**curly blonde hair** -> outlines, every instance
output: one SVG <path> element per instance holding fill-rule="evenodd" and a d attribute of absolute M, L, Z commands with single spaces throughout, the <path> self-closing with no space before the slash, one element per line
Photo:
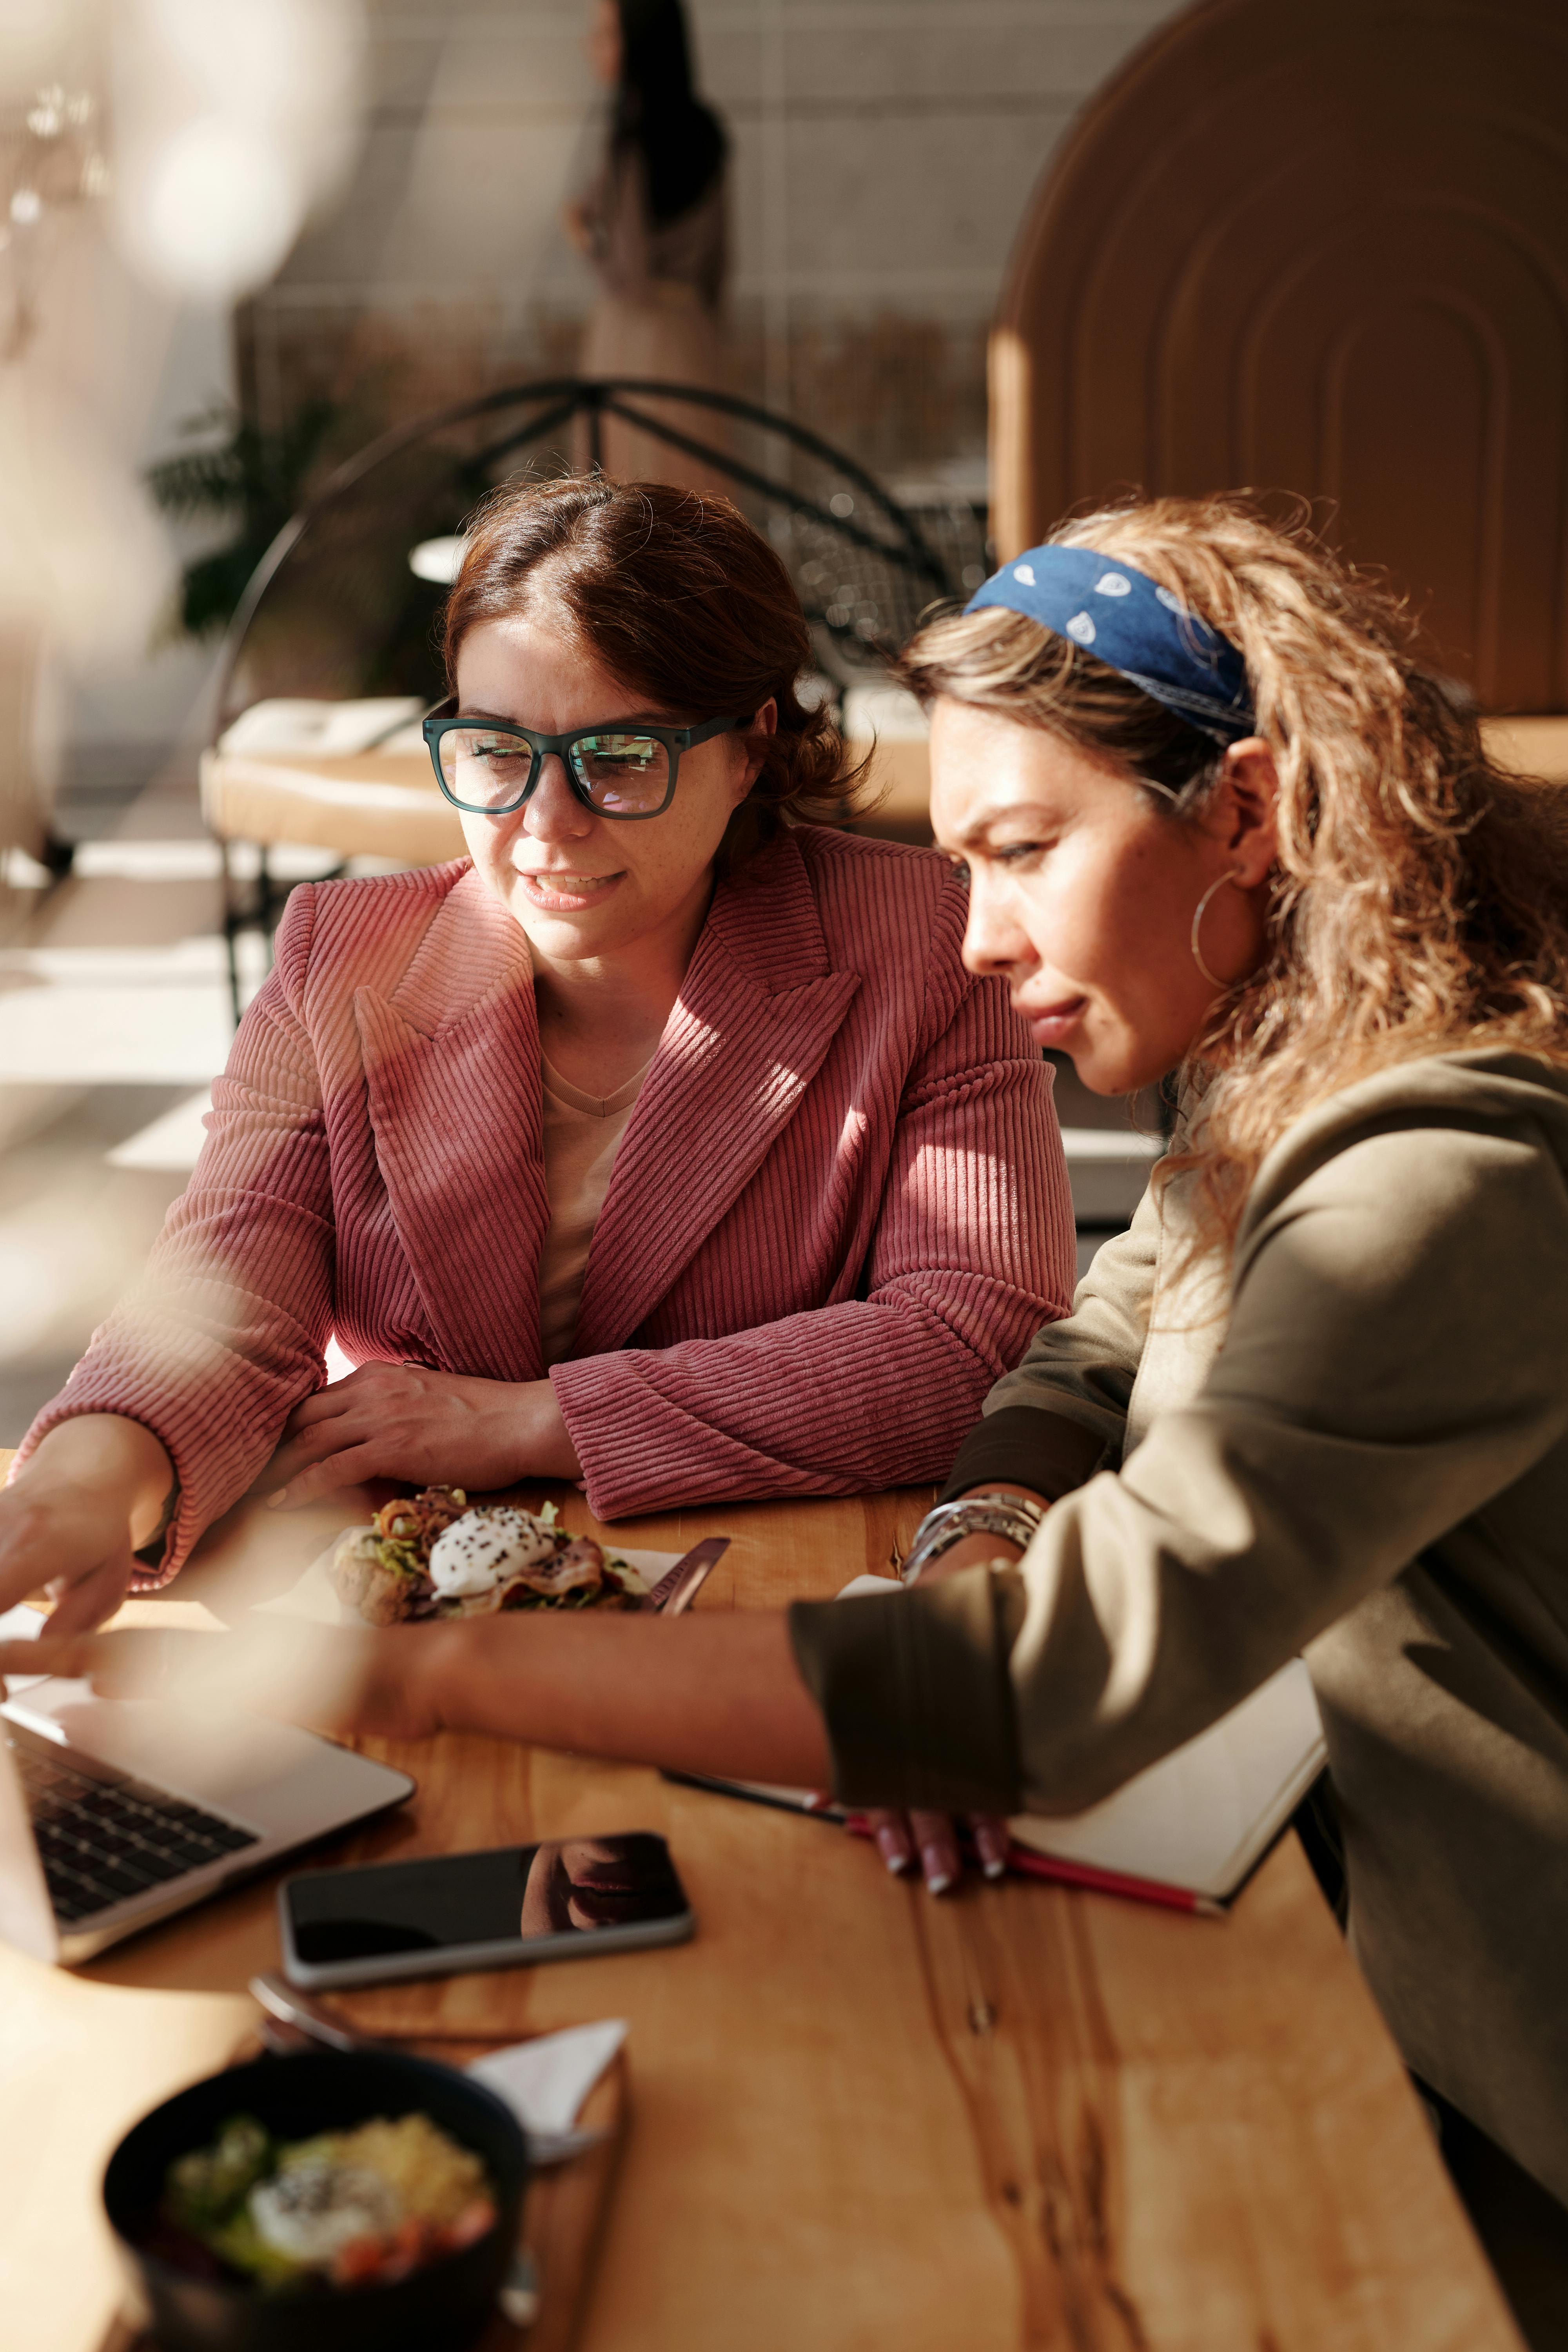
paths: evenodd
<path fill-rule="evenodd" d="M 1260 735 L 1277 764 L 1279 845 L 1265 952 L 1259 967 L 1227 991 L 1190 1050 L 1183 1076 L 1202 1080 L 1205 1115 L 1199 1148 L 1165 1166 L 1197 1172 L 1201 1245 L 1229 1251 L 1257 1169 L 1274 1142 L 1312 1106 L 1384 1066 L 1432 1054 L 1499 1047 L 1568 1066 L 1568 793 L 1501 768 L 1486 753 L 1477 720 L 1416 660 L 1414 625 L 1403 605 L 1328 551 L 1300 519 L 1282 529 L 1246 495 L 1133 503 L 1078 517 L 1052 536 L 1134 565 L 1215 626 L 1244 655 Z M 1222 752 L 1100 662 L 1020 614 L 993 608 L 932 621 L 906 649 L 901 674 L 924 701 L 947 694 L 1054 733 L 1144 783 L 1175 824 L 1193 817 L 1219 777 Z"/>

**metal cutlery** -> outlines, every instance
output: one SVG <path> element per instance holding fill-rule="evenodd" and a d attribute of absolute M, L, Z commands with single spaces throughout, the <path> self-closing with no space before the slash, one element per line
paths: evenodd
<path fill-rule="evenodd" d="M 684 1612 L 730 1544 L 729 1538 L 709 1538 L 693 1546 L 638 1602 L 639 1611 L 675 1616 Z"/>
<path fill-rule="evenodd" d="M 275 1970 L 253 1976 L 247 1989 L 264 2012 L 258 2030 L 265 2044 L 276 2053 L 287 2053 L 309 2042 L 347 2053 L 397 2050 L 399 2044 L 353 2031 L 323 2005 L 298 1990 Z M 606 2135 L 600 2129 L 542 2132 L 527 2128 L 531 2162 L 538 2168 L 563 2163 L 599 2144 Z"/>

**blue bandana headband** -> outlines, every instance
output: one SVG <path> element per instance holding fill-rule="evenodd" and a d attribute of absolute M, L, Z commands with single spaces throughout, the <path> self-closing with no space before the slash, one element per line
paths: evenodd
<path fill-rule="evenodd" d="M 1085 548 L 1049 543 L 1031 549 L 994 574 L 971 598 L 966 612 L 996 605 L 1020 613 L 1094 655 L 1195 729 L 1225 746 L 1257 732 L 1243 658 L 1233 646 L 1184 604 L 1173 593 L 1129 565 Z"/>

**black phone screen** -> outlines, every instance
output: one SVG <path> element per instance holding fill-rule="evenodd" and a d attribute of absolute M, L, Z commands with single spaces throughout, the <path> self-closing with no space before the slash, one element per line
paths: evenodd
<path fill-rule="evenodd" d="M 289 1880 L 285 1888 L 295 1948 L 300 1962 L 318 1966 L 398 1954 L 437 1953 L 472 1946 L 531 1942 L 680 1917 L 689 1906 L 662 1837 L 637 1832 L 604 1837 L 588 1837 L 343 1870 L 306 1874 Z"/>

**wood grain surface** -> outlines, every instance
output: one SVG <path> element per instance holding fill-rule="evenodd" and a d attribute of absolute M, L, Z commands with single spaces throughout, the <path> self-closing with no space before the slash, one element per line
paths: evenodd
<path fill-rule="evenodd" d="M 420 1792 L 399 1816 L 331 1850 L 334 1860 L 639 1827 L 668 1836 L 700 1923 L 692 1945 L 342 1995 L 368 2031 L 504 2040 L 608 2015 L 626 2017 L 637 2106 L 579 2340 L 583 2352 L 884 2351 L 954 2352 L 1503 2352 L 1519 2342 L 1455 2198 L 1398 2057 L 1292 1837 L 1280 1843 L 1222 1923 L 1026 1881 L 969 1885 L 940 1902 L 885 1874 L 873 1847 L 818 1823 L 664 1782 L 656 1773 L 481 1739 L 444 1737 L 417 1748 L 363 1743 L 416 1775 Z M 47 2263 L 3 2258 L 7 2352 L 92 2352 L 83 2270 L 113 2291 L 91 2205 L 96 2165 L 129 2116 L 130 2075 L 150 2099 L 211 2064 L 196 2047 L 257 1968 L 276 1965 L 275 1877 L 116 1948 L 68 1979 L 0 1953 L 0 2021 L 15 1975 L 27 1983 L 39 2021 L 22 2056 L 0 2032 L 0 2097 L 20 2081 L 51 2084 L 47 2181 L 11 2130 L 0 2136 L 0 2212 L 65 2200 L 80 2249 L 70 2291 Z M 930 1498 L 914 1489 L 892 1496 L 670 1514 L 617 1527 L 620 1541 L 675 1550 L 712 1531 L 734 1538 L 698 1606 L 757 1606 L 834 1591 L 857 1572 L 888 1572 Z M 291 1580 L 356 1508 L 353 1496 L 289 1518 L 245 1509 L 220 1527 L 169 1597 L 132 1604 L 133 1622 L 197 1602 L 218 1618 Z M 129 2071 L 121 2050 L 142 2003 L 166 2039 Z M 592 1528 L 580 1495 L 557 1489 L 573 1528 Z"/>

